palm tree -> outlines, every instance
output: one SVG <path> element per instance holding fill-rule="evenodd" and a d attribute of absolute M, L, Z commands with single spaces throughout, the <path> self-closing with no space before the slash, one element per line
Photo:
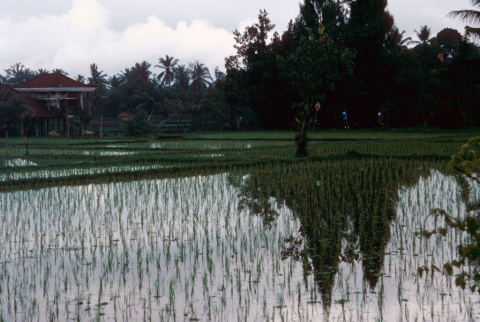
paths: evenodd
<path fill-rule="evenodd" d="M 431 28 L 426 25 L 420 28 L 420 32 L 419 32 L 415 30 L 415 33 L 419 41 L 409 41 L 408 44 L 413 44 L 417 45 L 422 44 L 420 45 L 425 46 L 429 44 L 432 39 L 430 36 L 431 36 Z"/>
<path fill-rule="evenodd" d="M 104 71 L 98 71 L 98 66 L 94 63 L 90 65 L 91 77 L 88 78 L 88 81 L 89 85 L 92 85 L 97 87 L 98 94 L 100 94 L 104 93 L 106 88 L 106 85 L 108 82 L 106 78 L 108 76 L 102 72 Z"/>
<path fill-rule="evenodd" d="M 35 77 L 36 73 L 25 67 L 23 64 L 19 63 L 15 63 L 7 69 L 5 69 L 6 75 L 5 79 L 6 78 L 9 83 L 18 84 L 25 82 Z"/>
<path fill-rule="evenodd" d="M 480 11 L 474 10 L 469 10 L 465 9 L 463 10 L 452 11 L 446 16 L 453 18 L 459 17 L 463 22 L 468 24 L 472 23 L 479 24 L 480 22 Z M 476 28 L 469 26 L 465 26 L 465 35 L 467 36 L 480 37 L 480 28 Z M 471 0 L 472 5 L 475 6 L 480 7 L 480 0 Z"/>
<path fill-rule="evenodd" d="M 47 74 L 48 72 L 49 71 L 43 68 L 39 68 L 36 73 L 38 75 Z"/>
<path fill-rule="evenodd" d="M 161 102 L 163 97 L 161 87 L 157 80 L 153 79 L 152 78 L 138 87 L 135 91 L 134 97 L 139 103 L 136 107 L 136 109 L 141 109 L 145 110 L 150 117 L 153 113 L 161 110 L 162 106 Z"/>
<path fill-rule="evenodd" d="M 18 62 L 10 66 L 9 68 L 4 70 L 6 73 L 6 78 L 9 79 L 15 78 L 17 76 L 22 73 L 25 68 L 25 67 L 22 63 Z"/>
<path fill-rule="evenodd" d="M 68 76 L 68 73 L 63 70 L 64 69 L 60 69 L 56 68 L 58 69 L 54 69 L 53 68 L 52 73 L 59 73 L 63 75 Z"/>
<path fill-rule="evenodd" d="M 208 68 L 203 64 L 198 61 L 194 61 L 194 63 L 190 63 L 187 71 L 189 72 L 192 82 L 192 87 L 201 91 L 205 89 L 211 82 L 213 80 L 211 76 Z"/>
<path fill-rule="evenodd" d="M 407 45 L 412 41 L 411 37 L 403 38 L 405 31 L 400 32 L 398 28 L 394 26 L 389 33 L 388 38 L 392 45 L 402 50 L 406 50 L 408 48 Z"/>
<path fill-rule="evenodd" d="M 85 77 L 83 75 L 79 74 L 74 78 L 74 79 L 79 82 L 84 83 L 85 83 Z"/>
<path fill-rule="evenodd" d="M 157 76 L 158 80 L 162 80 L 162 84 L 167 84 L 169 87 L 175 77 L 174 72 L 175 67 L 179 61 L 180 60 L 176 59 L 172 56 L 170 56 L 166 55 L 166 58 L 159 58 L 159 64 L 154 66 L 160 68 L 164 70 L 164 71 Z"/>
<path fill-rule="evenodd" d="M 108 79 L 108 81 L 110 88 L 120 88 L 121 82 L 120 76 L 118 78 L 116 74 Z"/>
<path fill-rule="evenodd" d="M 174 85 L 179 91 L 184 92 L 184 93 L 188 91 L 190 84 L 190 75 L 187 69 L 186 69 L 185 65 L 180 65 L 174 69 L 174 75 L 175 81 Z"/>
<path fill-rule="evenodd" d="M 145 61 L 144 61 L 140 63 L 136 63 L 131 69 L 130 67 L 130 75 L 131 81 L 133 81 L 135 87 L 141 86 L 142 84 L 150 82 L 149 81 L 152 73 L 149 69 L 151 65 L 151 64 Z"/>

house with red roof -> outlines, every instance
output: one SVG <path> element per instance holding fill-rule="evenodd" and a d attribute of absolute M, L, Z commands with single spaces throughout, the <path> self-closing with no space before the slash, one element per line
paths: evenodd
<path fill-rule="evenodd" d="M 14 90 L 23 95 L 24 103 L 29 107 L 29 111 L 36 120 L 35 125 L 35 132 L 36 136 L 47 136 L 50 131 L 54 130 L 64 136 L 71 136 L 75 134 L 81 122 L 81 118 L 87 115 L 95 115 L 96 98 L 94 94 L 96 87 L 84 84 L 74 80 L 60 73 L 46 73 L 38 76 L 26 82 L 14 87 Z M 23 134 L 23 124 L 22 126 L 22 136 Z"/>

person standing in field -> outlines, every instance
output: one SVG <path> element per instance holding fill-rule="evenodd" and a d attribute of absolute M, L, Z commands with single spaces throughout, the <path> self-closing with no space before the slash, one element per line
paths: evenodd
<path fill-rule="evenodd" d="M 384 124 L 383 115 L 381 111 L 378 113 L 378 121 L 380 126 L 383 127 Z"/>
<path fill-rule="evenodd" d="M 240 115 L 239 126 L 239 130 L 244 130 L 245 119 L 244 118 L 242 114 Z"/>
<path fill-rule="evenodd" d="M 344 128 L 349 128 L 348 119 L 346 111 L 343 111 L 342 116 L 343 114 L 343 122 Z"/>

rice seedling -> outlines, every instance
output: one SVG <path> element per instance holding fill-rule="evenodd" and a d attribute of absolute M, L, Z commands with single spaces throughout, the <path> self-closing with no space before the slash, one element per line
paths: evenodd
<path fill-rule="evenodd" d="M 443 208 L 456 217 L 467 212 L 466 193 L 474 201 L 480 196 L 479 187 L 449 174 L 443 162 L 467 133 L 386 133 L 365 132 L 339 133 L 333 132 L 312 133 L 310 157 L 300 160 L 293 158 L 294 146 L 287 140 L 289 133 L 264 133 L 218 134 L 200 134 L 174 139 L 124 139 L 58 140 L 32 139 L 29 156 L 25 158 L 20 142 L 12 147 L 14 158 L 0 160 L 0 299 L 0 320 L 49 321 L 106 319 L 214 321 L 233 320 L 330 320 L 469 321 L 478 314 L 477 296 L 457 291 L 450 277 L 440 274 L 437 266 L 453 257 L 457 246 L 466 236 L 454 232 L 428 240 L 414 236 L 415 231 L 431 229 L 436 225 L 428 215 L 430 208 Z"/>

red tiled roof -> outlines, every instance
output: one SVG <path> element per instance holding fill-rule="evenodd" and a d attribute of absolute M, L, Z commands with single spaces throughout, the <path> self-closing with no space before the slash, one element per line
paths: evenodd
<path fill-rule="evenodd" d="M 70 88 L 74 87 L 85 88 L 93 88 L 96 86 L 90 86 L 74 80 L 60 73 L 48 73 L 39 75 L 32 79 L 26 82 L 14 87 L 17 88 L 45 88 L 66 87 Z"/>

